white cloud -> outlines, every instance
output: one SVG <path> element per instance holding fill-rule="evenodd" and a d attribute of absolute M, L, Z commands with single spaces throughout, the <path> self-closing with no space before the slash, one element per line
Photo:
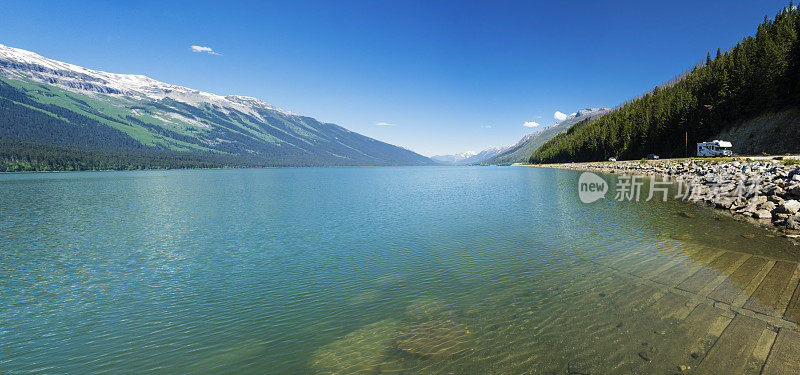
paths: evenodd
<path fill-rule="evenodd" d="M 559 111 L 556 111 L 554 114 L 554 119 L 561 121 L 563 121 L 567 119 L 568 117 L 567 115 Z"/>
<path fill-rule="evenodd" d="M 375 125 L 380 126 L 392 126 L 393 124 L 385 122 L 378 122 L 376 123 L 375 124 Z"/>
<path fill-rule="evenodd" d="M 205 53 L 213 55 L 220 55 L 222 54 L 215 52 L 212 48 L 205 46 L 201 46 L 193 45 L 189 47 L 191 51 L 197 53 Z"/>
<path fill-rule="evenodd" d="M 482 125 L 481 128 L 488 129 L 492 128 L 492 126 L 490 125 Z"/>
<path fill-rule="evenodd" d="M 541 124 L 538 123 L 534 121 L 528 121 L 523 124 L 523 126 L 527 127 L 531 127 L 531 128 L 540 126 Z"/>

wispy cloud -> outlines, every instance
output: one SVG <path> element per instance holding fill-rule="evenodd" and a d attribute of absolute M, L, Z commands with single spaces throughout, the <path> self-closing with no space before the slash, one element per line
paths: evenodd
<path fill-rule="evenodd" d="M 534 121 L 527 121 L 529 122 L 524 122 L 523 126 L 533 128 L 542 125 Z"/>
<path fill-rule="evenodd" d="M 566 120 L 568 116 L 565 114 L 559 111 L 556 111 L 553 116 L 556 120 L 562 121 Z"/>
<path fill-rule="evenodd" d="M 380 126 L 393 126 L 393 124 L 385 122 L 378 122 L 376 123 L 375 124 L 375 125 Z"/>
<path fill-rule="evenodd" d="M 190 48 L 191 51 L 197 53 L 205 53 L 213 55 L 222 55 L 211 48 L 206 46 L 191 45 Z"/>
<path fill-rule="evenodd" d="M 492 128 L 492 125 L 481 125 L 481 128 L 485 129 L 489 129 Z"/>

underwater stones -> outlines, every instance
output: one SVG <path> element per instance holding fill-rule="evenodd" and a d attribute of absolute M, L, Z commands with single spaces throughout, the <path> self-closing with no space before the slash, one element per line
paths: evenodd
<path fill-rule="evenodd" d="M 245 341 L 235 343 L 228 347 L 225 347 L 204 353 L 203 358 L 197 361 L 192 363 L 186 368 L 179 371 L 181 373 L 208 373 L 228 365 L 263 355 L 268 349 L 267 345 L 262 341 L 252 340 L 243 340 Z"/>
<path fill-rule="evenodd" d="M 416 356 L 443 359 L 466 351 L 472 349 L 472 335 L 465 325 L 448 320 L 434 320 L 421 323 L 414 324 L 404 327 L 398 332 L 398 336 L 395 342 L 396 348 L 404 353 Z"/>
<path fill-rule="evenodd" d="M 578 360 L 573 360 L 568 363 L 567 368 L 567 373 L 570 375 L 591 375 L 591 367 L 587 364 L 582 361 Z"/>
<path fill-rule="evenodd" d="M 681 214 L 680 215 L 686 218 L 694 218 L 695 216 L 693 214 L 683 211 L 679 213 Z"/>
<path fill-rule="evenodd" d="M 353 373 L 377 371 L 379 367 L 384 361 L 386 354 L 391 348 L 394 340 L 397 335 L 398 323 L 392 319 L 386 319 L 368 325 L 354 331 L 335 341 L 321 347 L 311 355 L 310 366 L 320 373 Z"/>
<path fill-rule="evenodd" d="M 690 240 L 692 238 L 690 234 L 686 233 L 684 233 L 680 234 L 670 235 L 670 239 L 671 238 L 675 240 L 684 241 Z"/>
<path fill-rule="evenodd" d="M 350 303 L 355 304 L 363 304 L 371 302 L 381 297 L 381 291 L 377 290 L 370 290 L 358 294 L 354 296 L 350 299 Z"/>
<path fill-rule="evenodd" d="M 405 313 L 408 318 L 412 320 L 418 321 L 431 320 L 435 318 L 450 315 L 449 306 L 440 300 L 434 298 L 422 297 L 412 301 L 406 309 Z"/>

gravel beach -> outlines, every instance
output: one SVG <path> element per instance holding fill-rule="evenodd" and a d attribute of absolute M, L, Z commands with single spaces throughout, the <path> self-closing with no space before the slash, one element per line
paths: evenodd
<path fill-rule="evenodd" d="M 795 159 L 781 157 L 767 158 L 679 159 L 556 164 L 539 165 L 539 167 L 566 169 L 623 175 L 640 176 L 660 176 L 672 178 L 690 188 L 693 192 L 685 200 L 727 211 L 739 218 L 746 218 L 764 226 L 769 227 L 788 237 L 798 238 L 800 234 L 800 163 Z"/>

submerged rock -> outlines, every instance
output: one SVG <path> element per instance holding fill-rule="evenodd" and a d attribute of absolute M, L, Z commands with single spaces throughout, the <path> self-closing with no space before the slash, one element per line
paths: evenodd
<path fill-rule="evenodd" d="M 327 373 L 353 373 L 376 372 L 391 348 L 394 340 L 397 336 L 398 323 L 392 319 L 386 319 L 368 325 L 350 333 L 340 339 L 321 347 L 311 355 L 310 366 L 318 372 Z"/>
<path fill-rule="evenodd" d="M 399 336 L 396 340 L 396 348 L 408 354 L 424 357 L 446 358 L 468 350 L 472 348 L 472 335 L 465 325 L 454 322 L 450 320 L 443 321 L 431 321 L 415 324 L 405 327 L 399 332 Z"/>
<path fill-rule="evenodd" d="M 450 315 L 450 306 L 449 306 L 440 300 L 434 298 L 424 297 L 414 299 L 406 309 L 406 316 L 415 321 L 425 321 L 443 317 L 444 316 Z"/>
<path fill-rule="evenodd" d="M 567 373 L 570 375 L 591 375 L 591 366 L 581 361 L 577 360 L 573 360 L 568 363 L 567 368 Z"/>

